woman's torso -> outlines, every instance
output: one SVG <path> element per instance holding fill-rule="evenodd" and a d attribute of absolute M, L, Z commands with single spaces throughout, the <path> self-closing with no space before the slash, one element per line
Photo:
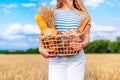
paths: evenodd
<path fill-rule="evenodd" d="M 69 29 L 72 28 L 76 30 L 77 30 L 80 24 L 80 18 L 77 10 L 76 9 L 69 11 L 61 10 L 59 9 L 55 11 L 55 23 L 56 27 L 60 32 L 64 32 Z"/>
<path fill-rule="evenodd" d="M 77 30 L 80 25 L 81 22 L 79 14 L 77 10 L 75 9 L 71 11 L 59 10 L 59 9 L 55 11 L 55 17 L 54 21 L 55 19 L 55 23 L 57 30 L 59 30 L 61 32 L 65 32 L 67 30 L 72 28 L 73 29 Z M 63 61 L 64 58 L 64 61 L 79 61 L 77 60 L 81 61 L 79 60 L 83 61 L 87 61 L 86 60 L 83 49 L 79 52 L 80 53 L 75 56 L 58 57 L 48 59 L 51 61 L 56 61 L 54 62 L 58 61 L 56 62 Z"/>

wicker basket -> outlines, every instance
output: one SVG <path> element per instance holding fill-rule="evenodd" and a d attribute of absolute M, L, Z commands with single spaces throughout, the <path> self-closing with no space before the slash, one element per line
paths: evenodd
<path fill-rule="evenodd" d="M 47 36 L 40 36 L 41 41 L 44 45 L 44 47 L 51 50 L 55 50 L 54 53 L 58 55 L 56 56 L 68 56 L 77 55 L 78 53 L 78 51 L 73 50 L 71 46 L 70 48 L 70 44 L 73 42 L 78 42 L 82 34 L 78 34 L 76 35 L 61 35 Z"/>

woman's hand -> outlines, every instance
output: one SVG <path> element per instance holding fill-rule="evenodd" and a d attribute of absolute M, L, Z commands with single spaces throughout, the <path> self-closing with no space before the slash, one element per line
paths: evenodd
<path fill-rule="evenodd" d="M 44 58 L 51 58 L 56 57 L 56 54 L 53 52 L 56 50 L 50 50 L 43 48 L 44 49 L 39 49 L 39 50 L 41 54 Z"/>
<path fill-rule="evenodd" d="M 90 42 L 90 25 L 88 24 L 84 30 L 83 33 L 84 33 L 79 41 L 73 42 L 70 44 L 71 46 L 74 50 L 79 51 L 87 46 Z"/>
<path fill-rule="evenodd" d="M 44 46 L 40 40 L 39 42 L 39 51 L 41 55 L 45 58 L 51 58 L 56 57 L 56 55 L 54 51 L 56 50 L 50 49 L 51 50 L 44 48 Z"/>
<path fill-rule="evenodd" d="M 80 51 L 84 48 L 84 44 L 83 44 L 82 40 L 81 40 L 74 42 L 70 43 L 70 46 L 76 51 Z"/>

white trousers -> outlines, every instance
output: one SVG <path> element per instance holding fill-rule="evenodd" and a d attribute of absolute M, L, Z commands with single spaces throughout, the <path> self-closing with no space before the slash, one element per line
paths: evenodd
<path fill-rule="evenodd" d="M 49 67 L 48 76 L 48 80 L 84 80 L 84 76 L 86 61 L 84 55 L 79 55 L 76 57 L 68 58 L 69 57 L 62 57 L 55 60 L 49 61 Z M 76 58 L 79 60 L 75 60 L 74 62 L 74 58 L 76 59 Z M 80 59 L 81 57 L 82 59 L 81 61 Z"/>

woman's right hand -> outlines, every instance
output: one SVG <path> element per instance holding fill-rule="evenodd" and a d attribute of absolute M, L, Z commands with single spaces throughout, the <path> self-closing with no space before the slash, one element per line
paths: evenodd
<path fill-rule="evenodd" d="M 43 48 L 44 49 L 39 49 L 39 51 L 44 58 L 52 58 L 56 57 L 56 54 L 53 52 L 56 50 L 50 50 Z M 51 54 L 50 55 L 50 53 L 51 53 Z"/>

